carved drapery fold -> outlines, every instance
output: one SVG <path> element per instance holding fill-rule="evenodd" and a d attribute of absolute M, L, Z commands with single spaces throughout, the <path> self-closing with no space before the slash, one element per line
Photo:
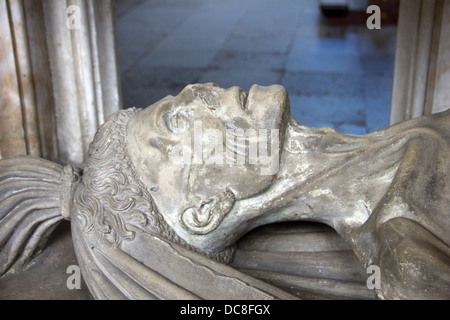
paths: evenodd
<path fill-rule="evenodd" d="M 112 113 L 119 109 L 121 104 L 116 56 L 114 9 L 114 0 L 71 0 L 63 1 L 41 0 L 0 0 L 1 47 L 0 75 L 0 157 L 7 157 L 25 154 L 42 157 L 54 161 L 80 165 L 84 162 L 89 144 L 99 125 Z"/>

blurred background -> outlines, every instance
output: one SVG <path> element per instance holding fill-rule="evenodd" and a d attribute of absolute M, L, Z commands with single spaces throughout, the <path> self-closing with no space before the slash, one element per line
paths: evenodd
<path fill-rule="evenodd" d="M 290 97 L 292 114 L 303 125 L 315 127 L 329 126 L 346 133 L 364 134 L 389 125 L 397 30 L 398 0 L 181 0 L 116 0 L 117 38 L 123 109 L 133 106 L 144 108 L 169 94 L 176 95 L 189 83 L 213 82 L 223 87 L 239 86 L 246 90 L 253 84 L 267 85 L 280 84 L 286 87 Z M 368 16 L 365 9 L 372 4 L 378 5 L 381 10 L 381 29 L 367 29 L 366 22 Z"/>

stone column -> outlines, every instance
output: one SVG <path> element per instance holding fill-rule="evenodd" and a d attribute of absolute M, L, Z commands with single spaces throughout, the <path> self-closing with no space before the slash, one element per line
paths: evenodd
<path fill-rule="evenodd" d="M 2 35 L 0 39 L 0 157 L 6 157 L 23 154 L 38 156 L 54 161 L 82 165 L 86 156 L 88 146 L 99 125 L 103 123 L 106 117 L 120 108 L 120 85 L 117 65 L 114 8 L 114 0 L 0 0 L 0 26 Z"/>
<path fill-rule="evenodd" d="M 393 124 L 424 115 L 447 110 L 450 106 L 450 0 L 402 0 L 400 4 L 396 53 L 390 123 Z"/>

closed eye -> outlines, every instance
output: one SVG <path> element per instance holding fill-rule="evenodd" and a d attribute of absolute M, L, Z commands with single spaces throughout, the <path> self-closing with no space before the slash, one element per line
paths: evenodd
<path fill-rule="evenodd" d="M 189 114 L 182 111 L 174 111 L 172 112 L 167 114 L 165 118 L 165 121 L 167 126 L 169 130 L 175 134 L 181 134 L 189 130 L 190 126 L 190 118 Z"/>

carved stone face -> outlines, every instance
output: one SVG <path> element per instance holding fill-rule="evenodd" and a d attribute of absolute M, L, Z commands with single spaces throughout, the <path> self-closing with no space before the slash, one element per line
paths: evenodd
<path fill-rule="evenodd" d="M 269 154 L 276 154 L 272 161 L 279 161 L 278 152 L 281 147 L 289 115 L 289 102 L 286 90 L 281 86 L 276 85 L 267 87 L 253 85 L 248 93 L 237 87 L 223 89 L 212 83 L 188 85 L 178 96 L 168 96 L 145 109 L 129 121 L 127 128 L 127 141 L 129 153 L 141 179 L 150 191 L 159 210 L 173 227 L 179 222 L 181 212 L 187 208 L 214 204 L 213 199 L 230 193 L 237 200 L 247 198 L 260 193 L 269 187 L 276 175 L 276 169 L 263 174 L 261 169 L 271 164 L 249 161 L 250 145 L 254 146 L 265 141 Z M 241 132 L 247 133 L 247 139 L 240 136 Z M 260 140 L 265 135 L 269 141 Z M 277 143 L 271 145 L 270 137 Z"/>

